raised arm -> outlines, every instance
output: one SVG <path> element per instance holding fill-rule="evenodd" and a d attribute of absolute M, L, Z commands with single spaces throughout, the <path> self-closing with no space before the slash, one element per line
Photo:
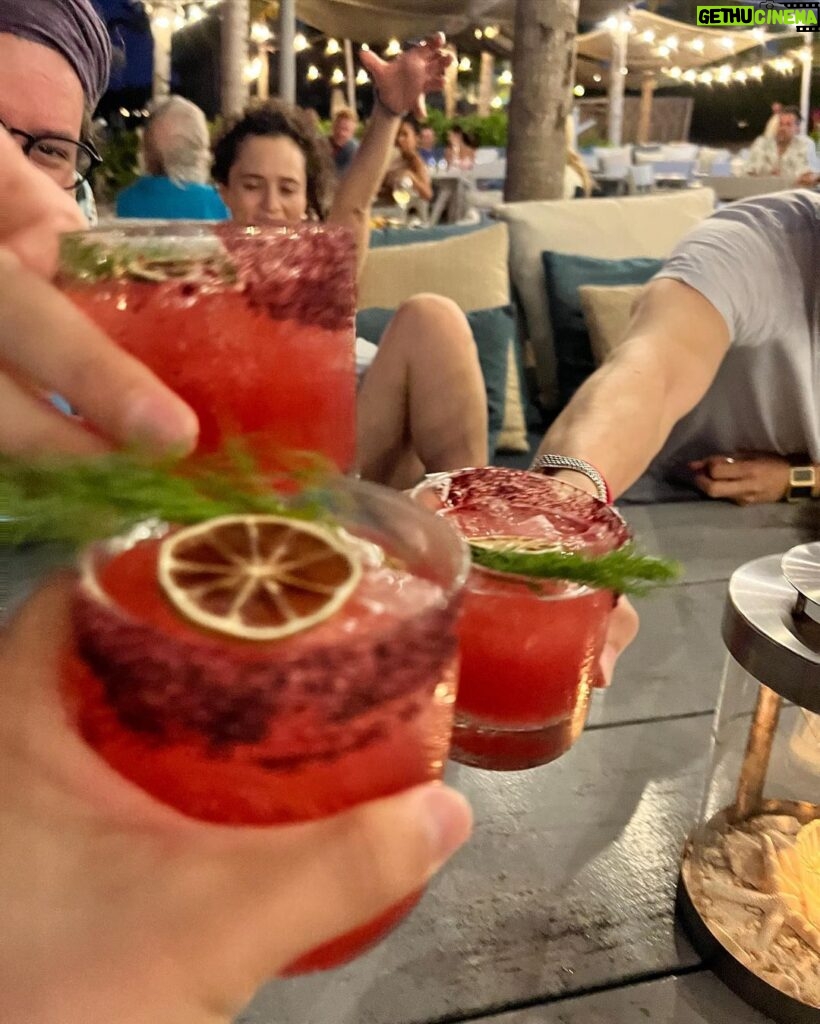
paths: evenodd
<path fill-rule="evenodd" d="M 602 472 L 616 497 L 631 485 L 642 473 L 662 447 L 675 423 L 695 406 L 708 389 L 729 346 L 729 330 L 718 310 L 696 290 L 673 279 L 660 279 L 649 284 L 637 302 L 626 340 L 618 347 L 608 361 L 586 381 L 544 437 L 538 453 L 557 453 L 587 460 Z M 565 478 L 578 486 L 590 486 L 582 474 L 570 473 Z"/>
<path fill-rule="evenodd" d="M 362 51 L 360 59 L 373 80 L 378 98 L 361 144 L 348 171 L 340 183 L 328 218 L 330 222 L 350 227 L 356 233 L 360 270 L 366 257 L 370 228 L 370 210 L 388 165 L 401 117 L 410 112 L 424 117 L 424 93 L 442 88 L 446 69 L 452 56 L 443 50 L 444 37 L 440 32 L 424 42 L 405 51 L 392 62 L 385 62 L 371 51 Z"/>

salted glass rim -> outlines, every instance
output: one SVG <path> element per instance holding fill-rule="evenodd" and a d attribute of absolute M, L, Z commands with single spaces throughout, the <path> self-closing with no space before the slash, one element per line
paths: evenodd
<path fill-rule="evenodd" d="M 556 584 L 566 588 L 560 593 L 532 594 L 535 599 L 546 602 L 556 600 L 570 600 L 586 596 L 591 593 L 601 592 L 601 588 L 594 587 L 590 585 L 546 578 L 540 579 L 520 574 L 503 572 L 470 563 L 471 570 L 480 576 L 503 581 L 517 582 L 523 585 L 536 584 Z M 550 478 L 555 484 L 584 495 L 606 512 L 623 528 L 624 536 L 621 542 L 612 546 L 609 550 L 617 550 L 633 538 L 632 530 L 623 515 L 613 506 L 567 481 Z M 457 473 L 508 468 L 511 472 L 524 473 L 529 471 L 511 469 L 507 467 L 483 466 L 485 467 L 465 467 L 455 470 L 428 474 L 409 491 L 410 498 L 418 503 L 418 496 L 435 486 L 436 481 L 452 477 Z M 450 517 L 428 508 L 434 516 L 446 522 L 450 522 Z M 470 538 L 464 538 L 466 543 Z"/>

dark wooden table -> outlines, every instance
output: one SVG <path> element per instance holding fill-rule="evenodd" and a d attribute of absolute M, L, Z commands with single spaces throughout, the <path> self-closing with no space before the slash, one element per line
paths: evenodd
<path fill-rule="evenodd" d="M 739 564 L 820 536 L 820 521 L 804 508 L 782 505 L 740 509 L 712 501 L 625 509 L 645 547 L 682 560 L 687 577 L 662 594 L 640 602 L 642 628 L 638 640 L 622 658 L 613 687 L 597 695 L 586 733 L 570 753 L 553 765 L 527 772 L 496 774 L 450 765 L 449 781 L 469 796 L 476 813 L 475 837 L 434 882 L 417 910 L 386 942 L 344 969 L 266 986 L 236 1024 L 427 1024 L 473 1020 L 498 1024 L 757 1024 L 763 1019 L 728 992 L 702 965 L 675 923 L 673 909 L 679 854 L 702 793 L 711 721 L 724 659 L 720 623 L 727 579 Z"/>

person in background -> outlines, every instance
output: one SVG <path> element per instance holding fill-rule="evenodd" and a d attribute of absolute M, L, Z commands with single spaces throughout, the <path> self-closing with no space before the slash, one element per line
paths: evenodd
<path fill-rule="evenodd" d="M 768 138 L 765 134 L 757 138 L 751 148 L 744 170 L 745 174 L 752 176 L 780 176 L 797 186 L 813 184 L 817 176 L 810 168 L 805 138 L 799 135 L 801 116 L 798 108 L 789 106 L 783 108 L 778 115 L 778 126 L 774 136 Z"/>
<path fill-rule="evenodd" d="M 331 132 L 329 138 L 330 146 L 337 175 L 341 177 L 348 171 L 358 148 L 358 144 L 355 138 L 355 134 L 358 121 L 356 114 L 351 108 L 343 107 L 338 110 L 333 118 Z"/>
<path fill-rule="evenodd" d="M 131 218 L 187 219 L 198 220 L 224 220 L 229 215 L 215 188 L 208 183 L 210 156 L 210 138 L 204 113 L 194 104 L 179 96 L 171 96 L 159 104 L 151 114 L 143 138 L 143 157 L 146 174 L 117 195 L 116 210 L 118 217 Z"/>
<path fill-rule="evenodd" d="M 486 395 L 473 337 L 464 314 L 452 301 L 438 295 L 416 295 L 397 309 L 378 346 L 359 338 L 356 344 L 356 364 L 361 381 L 357 401 L 357 464 L 363 478 L 401 488 L 417 482 L 424 473 L 487 462 Z M 324 142 L 299 108 L 276 101 L 252 108 L 228 125 L 215 146 L 213 175 L 237 224 L 263 226 L 271 222 L 317 220 L 350 228 L 356 238 L 360 271 L 368 254 L 371 205 L 401 123 L 398 112 L 412 108 L 423 89 L 437 83 L 445 65 L 437 38 L 428 45 L 412 47 L 389 65 L 367 51 L 362 58 L 380 96 L 352 167 L 332 193 L 333 177 Z"/>
<path fill-rule="evenodd" d="M 386 203 L 394 202 L 393 192 L 400 187 L 426 201 L 431 200 L 433 192 L 429 169 L 418 149 L 419 137 L 419 126 L 413 117 L 405 117 L 402 121 L 396 137 L 397 154 L 386 171 L 379 190 L 379 201 Z"/>
<path fill-rule="evenodd" d="M 418 154 L 428 167 L 435 168 L 436 164 L 436 156 L 435 152 L 437 141 L 435 133 L 432 127 L 428 125 L 425 125 L 420 128 L 418 135 Z"/>
<path fill-rule="evenodd" d="M 448 169 L 455 170 L 471 170 L 475 165 L 476 141 L 460 125 L 453 125 L 447 133 L 447 143 L 444 154 Z"/>
<path fill-rule="evenodd" d="M 762 134 L 765 138 L 774 139 L 777 134 L 779 126 L 780 115 L 783 110 L 783 104 L 779 102 L 773 102 L 771 105 L 771 113 L 767 121 Z"/>

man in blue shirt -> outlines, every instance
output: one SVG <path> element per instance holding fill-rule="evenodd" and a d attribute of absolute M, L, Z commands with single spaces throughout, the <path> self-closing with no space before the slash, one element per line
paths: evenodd
<path fill-rule="evenodd" d="M 146 174 L 117 196 L 116 210 L 118 217 L 139 218 L 223 220 L 228 219 L 228 211 L 215 189 L 207 182 L 210 157 L 210 142 L 206 120 L 201 110 L 192 103 L 178 96 L 172 96 L 156 108 L 148 123 L 142 143 Z"/>

